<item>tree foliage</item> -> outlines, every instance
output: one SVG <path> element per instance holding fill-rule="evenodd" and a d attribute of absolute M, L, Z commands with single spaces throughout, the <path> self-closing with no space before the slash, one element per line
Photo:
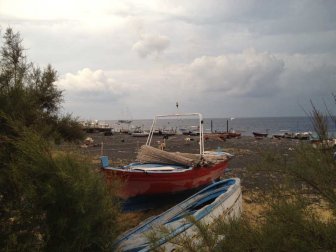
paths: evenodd
<path fill-rule="evenodd" d="M 0 161 L 2 165 L 0 171 L 0 247 L 5 251 L 37 250 L 60 251 L 99 251 L 111 248 L 114 239 L 118 233 L 117 217 L 119 209 L 110 187 L 105 184 L 101 176 L 89 165 L 89 161 L 80 156 L 51 152 L 48 143 L 39 135 L 16 122 L 15 124 L 2 115 L 0 119 L 3 126 L 0 132 Z"/>
<path fill-rule="evenodd" d="M 114 184 L 107 185 L 99 173 L 91 166 L 91 161 L 78 154 L 72 153 L 60 153 L 52 149 L 51 140 L 59 140 L 74 141 L 83 137 L 83 133 L 77 121 L 71 115 L 61 116 L 60 111 L 62 99 L 62 92 L 56 87 L 57 71 L 50 65 L 42 69 L 27 61 L 20 34 L 8 28 L 5 32 L 0 53 L 0 251 L 99 251 L 112 249 L 112 243 L 119 231 L 117 220 L 119 209 L 118 202 L 115 197 L 115 191 Z"/>
<path fill-rule="evenodd" d="M 20 33 L 15 33 L 11 28 L 7 28 L 3 37 L 3 44 L 1 48 L 0 61 L 0 110 L 6 114 L 11 118 L 22 122 L 27 126 L 33 128 L 38 131 L 46 137 L 62 136 L 63 131 L 57 131 L 61 128 L 64 128 L 64 123 L 68 123 L 68 127 L 79 125 L 77 121 L 69 116 L 65 116 L 65 120 L 59 115 L 62 101 L 63 101 L 62 91 L 57 88 L 56 83 L 58 77 L 57 72 L 50 64 L 43 69 L 27 61 Z M 78 126 L 74 128 L 79 130 L 71 140 L 75 140 L 75 136 L 79 139 L 83 137 Z M 70 140 L 69 136 L 65 136 L 66 140 Z M 63 122 L 61 126 L 58 125 L 59 122 Z"/>

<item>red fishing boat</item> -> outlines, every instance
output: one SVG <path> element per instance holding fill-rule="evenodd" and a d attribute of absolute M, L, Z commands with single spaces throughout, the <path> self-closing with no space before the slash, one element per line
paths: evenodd
<path fill-rule="evenodd" d="M 204 151 L 203 119 L 201 114 L 197 113 L 191 113 L 189 114 L 159 115 L 155 117 L 147 140 L 146 145 L 142 146 L 140 150 L 137 158 L 139 162 L 130 164 L 122 167 L 110 167 L 106 156 L 101 157 L 102 165 L 102 171 L 108 180 L 118 179 L 122 181 L 122 185 L 119 196 L 125 199 L 137 196 L 167 194 L 171 194 L 194 189 L 209 184 L 219 178 L 227 167 L 229 159 L 233 156 L 229 153 L 217 151 Z M 198 116 L 200 133 L 199 138 L 199 142 L 200 150 L 199 154 L 195 154 L 163 151 L 150 146 L 152 139 L 156 123 L 159 118 L 166 117 L 180 117 L 183 116 Z"/>

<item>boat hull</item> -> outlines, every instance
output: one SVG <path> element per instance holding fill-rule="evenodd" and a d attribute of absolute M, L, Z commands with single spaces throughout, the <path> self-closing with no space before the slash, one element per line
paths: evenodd
<path fill-rule="evenodd" d="M 253 132 L 253 135 L 256 137 L 266 137 L 269 135 L 267 133 L 263 133 Z"/>
<path fill-rule="evenodd" d="M 218 218 L 222 218 L 227 221 L 240 217 L 242 210 L 242 195 L 240 181 L 237 177 L 218 182 L 207 187 L 180 203 L 165 212 L 161 213 L 160 215 L 151 217 L 141 223 L 136 227 L 126 232 L 120 236 L 114 246 L 121 251 L 149 251 L 153 249 L 168 251 L 174 251 L 178 246 L 180 238 L 191 237 L 196 237 L 199 231 L 195 222 L 200 222 L 204 225 L 212 225 Z M 150 241 L 150 237 L 155 237 L 155 243 Z M 192 241 L 196 246 L 198 238 Z M 192 222 L 190 218 L 194 219 Z"/>
<path fill-rule="evenodd" d="M 224 172 L 228 165 L 228 160 L 222 162 L 210 167 L 194 167 L 182 169 L 175 171 L 164 171 L 160 172 L 154 171 L 140 171 L 128 169 L 116 168 L 103 168 L 101 169 L 108 181 L 118 180 L 122 182 L 119 194 L 120 198 L 127 199 L 133 197 L 145 195 L 172 194 L 197 188 L 209 184 L 219 178 Z"/>

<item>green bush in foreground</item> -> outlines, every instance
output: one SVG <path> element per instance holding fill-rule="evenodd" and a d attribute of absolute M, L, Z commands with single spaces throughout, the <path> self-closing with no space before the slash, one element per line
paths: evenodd
<path fill-rule="evenodd" d="M 90 167 L 89 162 L 80 156 L 65 154 L 52 154 L 48 145 L 39 135 L 24 127 L 13 126 L 5 117 L 1 115 L 0 140 L 0 195 L 0 248 L 4 251 L 40 250 L 55 251 L 98 251 L 111 249 L 112 243 L 118 232 L 117 217 L 119 213 L 118 204 L 111 193 L 111 189 L 106 186 L 101 176 Z"/>
<path fill-rule="evenodd" d="M 336 234 L 336 225 L 335 221 L 328 222 L 324 222 L 319 219 L 317 215 L 304 208 L 304 204 L 299 201 L 280 200 L 275 202 L 269 209 L 262 214 L 262 218 L 256 223 L 252 224 L 250 220 L 245 216 L 239 220 L 228 223 L 220 222 L 216 226 L 216 233 L 221 235 L 226 238 L 220 241 L 217 247 L 216 251 L 333 251 L 336 247 L 336 241 L 334 238 Z"/>

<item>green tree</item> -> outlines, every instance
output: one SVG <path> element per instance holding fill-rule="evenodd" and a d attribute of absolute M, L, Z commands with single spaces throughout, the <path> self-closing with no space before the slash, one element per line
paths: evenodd
<path fill-rule="evenodd" d="M 119 232 L 117 218 L 119 211 L 118 203 L 113 193 L 115 189 L 112 185 L 108 186 L 100 175 L 92 167 L 89 161 L 80 156 L 61 153 L 53 153 L 48 143 L 40 136 L 18 122 L 13 122 L 2 114 L 0 120 L 2 126 L 0 130 L 0 161 L 1 165 L 0 172 L 0 251 L 20 251 L 24 250 L 31 251 L 39 250 L 54 251 L 94 251 L 111 250 L 113 241 Z"/>
<path fill-rule="evenodd" d="M 59 137 L 69 140 L 74 140 L 82 138 L 83 136 L 77 120 L 67 115 L 64 119 L 59 115 L 61 104 L 63 100 L 62 91 L 57 88 L 56 83 L 58 77 L 57 72 L 50 64 L 42 70 L 41 68 L 27 61 L 20 33 L 15 33 L 12 28 L 7 28 L 3 37 L 3 42 L 0 54 L 0 110 L 14 120 L 21 121 L 24 125 L 33 128 L 48 138 L 55 137 L 59 140 Z M 67 128 L 75 126 L 72 131 L 74 134 L 71 138 L 67 135 L 63 136 L 64 130 L 58 131 L 65 128 L 65 123 L 68 123 Z M 75 133 L 75 129 L 78 131 Z"/>
<path fill-rule="evenodd" d="M 28 91 L 32 92 L 28 94 L 34 99 L 37 109 L 49 116 L 58 113 L 60 106 L 61 102 L 63 101 L 62 96 L 62 92 L 56 88 L 55 83 L 57 80 L 57 72 L 50 64 L 42 71 L 37 67 L 33 68 L 32 73 L 30 76 L 30 83 Z"/>
<path fill-rule="evenodd" d="M 1 49 L 1 79 L 0 77 L 1 83 L 1 89 L 5 89 L 9 90 L 13 87 L 22 86 L 23 84 L 23 80 L 26 74 L 29 67 L 29 64 L 26 63 L 26 57 L 24 54 L 24 49 L 22 45 L 22 40 L 19 33 L 15 33 L 11 28 L 7 28 L 4 37 L 4 43 Z"/>
<path fill-rule="evenodd" d="M 24 55 L 24 49 L 22 45 L 22 41 L 19 33 L 14 33 L 12 29 L 8 28 L 4 35 L 4 43 L 1 49 L 0 68 L 0 98 L 1 96 L 0 102 L 1 108 L 5 113 L 17 118 L 22 117 L 22 111 L 25 111 L 26 107 L 25 105 L 26 95 L 23 82 L 26 75 L 29 66 L 26 62 L 26 58 Z"/>
<path fill-rule="evenodd" d="M 27 62 L 21 36 L 8 27 L 4 35 L 0 55 L 0 251 L 94 251 L 111 250 L 113 241 L 119 231 L 117 220 L 119 208 L 115 195 L 114 183 L 107 185 L 100 174 L 92 166 L 90 161 L 84 157 L 75 153 L 62 153 L 52 150 L 49 139 L 60 138 L 70 141 L 83 137 L 83 133 L 77 121 L 69 115 L 63 116 L 59 115 L 62 99 L 62 92 L 56 87 L 57 73 L 50 64 L 43 70 Z"/>

